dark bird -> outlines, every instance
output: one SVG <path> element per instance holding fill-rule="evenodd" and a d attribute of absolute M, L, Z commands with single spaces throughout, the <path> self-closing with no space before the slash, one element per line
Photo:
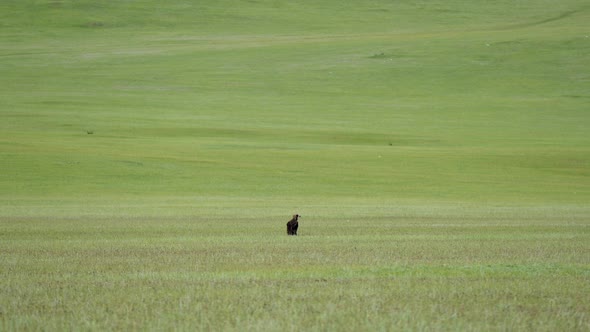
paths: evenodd
<path fill-rule="evenodd" d="M 301 216 L 297 214 L 295 214 L 291 220 L 287 223 L 287 234 L 290 235 L 297 235 L 298 225 L 298 218 Z"/>

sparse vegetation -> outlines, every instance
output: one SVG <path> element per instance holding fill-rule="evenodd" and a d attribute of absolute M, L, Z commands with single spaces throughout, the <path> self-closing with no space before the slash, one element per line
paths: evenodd
<path fill-rule="evenodd" d="M 205 1 L 61 1 L 4 1 L 0 6 L 0 329 L 4 331 L 39 330 L 160 330 L 267 331 L 482 330 L 585 331 L 590 329 L 590 129 L 589 8 L 580 0 L 514 2 L 474 1 L 415 2 L 409 1 Z M 285 236 L 285 217 L 297 212 L 304 216 L 296 238 Z"/>

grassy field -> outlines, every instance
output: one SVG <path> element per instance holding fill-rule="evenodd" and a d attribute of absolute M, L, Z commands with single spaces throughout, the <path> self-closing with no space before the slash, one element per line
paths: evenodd
<path fill-rule="evenodd" d="M 590 6 L 584 1 L 368 1 L 191 1 L 5 0 L 0 3 L 0 330 L 242 330 L 263 331 L 484 330 L 585 331 L 590 329 L 590 32 Z M 295 212 L 302 215 L 299 237 L 286 237 L 285 224 Z"/>

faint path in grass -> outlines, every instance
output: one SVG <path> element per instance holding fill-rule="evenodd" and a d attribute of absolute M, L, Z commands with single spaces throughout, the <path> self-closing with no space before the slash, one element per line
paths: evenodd
<path fill-rule="evenodd" d="M 505 26 L 504 29 L 519 29 L 537 26 L 552 22 L 558 21 L 570 17 L 587 9 L 587 7 L 584 7 L 577 9 L 563 12 L 555 16 L 531 22 L 522 23 Z"/>

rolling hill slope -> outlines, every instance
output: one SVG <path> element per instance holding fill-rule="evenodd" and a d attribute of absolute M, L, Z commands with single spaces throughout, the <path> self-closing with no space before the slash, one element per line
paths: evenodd
<path fill-rule="evenodd" d="M 354 3 L 298 1 L 219 1 L 211 3 L 138 1 L 3 1 L 2 8 L 0 142 L 2 156 L 1 193 L 2 197 L 95 197 L 192 195 L 330 197 L 473 201 L 581 203 L 590 199 L 588 109 L 590 39 L 586 27 L 590 12 L 581 0 L 549 5 L 544 1 L 530 1 L 517 4 L 455 1 L 421 2 L 358 1 Z"/>

